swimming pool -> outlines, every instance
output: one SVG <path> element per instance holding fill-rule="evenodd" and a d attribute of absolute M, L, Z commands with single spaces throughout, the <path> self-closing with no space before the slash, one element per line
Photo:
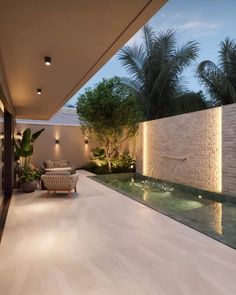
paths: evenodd
<path fill-rule="evenodd" d="M 165 181 L 152 179 L 138 174 L 130 173 L 126 173 L 124 174 L 118 174 L 100 175 L 92 176 L 93 179 L 105 185 L 118 191 L 131 198 L 160 212 L 213 238 L 236 249 L 236 199 L 219 194 Z"/>

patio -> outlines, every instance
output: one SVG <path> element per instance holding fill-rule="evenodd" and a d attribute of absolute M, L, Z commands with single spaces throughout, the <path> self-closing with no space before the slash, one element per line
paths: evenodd
<path fill-rule="evenodd" d="M 85 295 L 96 294 L 106 295 L 127 294 L 184 294 L 188 295 L 195 294 L 235 294 L 236 286 L 235 278 L 236 266 L 236 252 L 232 249 L 120 194 L 88 178 L 89 173 L 85 171 L 79 171 L 80 177 L 78 184 L 78 195 L 71 199 L 57 195 L 48 199 L 44 198 L 45 192 L 37 191 L 31 194 L 23 195 L 15 194 L 12 199 L 0 249 L 0 294 L 81 294 Z"/>

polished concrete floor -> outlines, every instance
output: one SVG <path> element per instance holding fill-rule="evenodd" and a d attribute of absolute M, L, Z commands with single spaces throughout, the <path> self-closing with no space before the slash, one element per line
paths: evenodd
<path fill-rule="evenodd" d="M 28 195 L 16 193 L 12 200 L 0 249 L 0 294 L 23 295 L 53 294 L 66 295 L 110 295 L 125 294 L 138 295 L 142 294 L 157 295 L 173 295 L 184 294 L 209 295 L 236 294 L 236 251 L 204 235 L 126 197 L 86 177 L 89 173 L 81 171 L 78 186 L 79 194 L 75 194 L 71 200 L 61 193 L 48 199 L 44 199 L 44 192 L 38 191 Z"/>

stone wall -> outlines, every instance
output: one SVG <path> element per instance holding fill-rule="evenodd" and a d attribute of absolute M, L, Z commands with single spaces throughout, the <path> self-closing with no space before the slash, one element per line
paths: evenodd
<path fill-rule="evenodd" d="M 222 161 L 222 185 L 224 193 L 235 194 L 236 196 L 236 103 L 231 105 L 227 105 L 222 108 L 222 156 L 223 154 Z"/>
<path fill-rule="evenodd" d="M 226 106 L 167 118 L 151 121 L 141 123 L 139 129 L 136 139 L 136 151 L 137 171 L 145 175 L 166 180 L 185 184 L 196 187 L 218 192 L 222 191 L 231 194 L 236 193 L 236 156 L 235 152 L 236 146 L 236 104 Z"/>

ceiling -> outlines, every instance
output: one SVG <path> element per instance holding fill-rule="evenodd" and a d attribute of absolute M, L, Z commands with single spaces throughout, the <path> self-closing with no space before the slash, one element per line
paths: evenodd
<path fill-rule="evenodd" d="M 1 78 L 4 73 L 3 89 L 6 89 L 13 105 L 17 118 L 40 119 L 48 119 L 52 116 L 116 53 L 118 49 L 133 36 L 167 0 L 89 0 L 33 0 L 0 0 L 0 56 Z M 52 56 L 52 63 L 51 67 L 46 67 L 43 60 L 44 56 Z M 37 88 L 42 88 L 42 96 L 36 93 Z"/>

